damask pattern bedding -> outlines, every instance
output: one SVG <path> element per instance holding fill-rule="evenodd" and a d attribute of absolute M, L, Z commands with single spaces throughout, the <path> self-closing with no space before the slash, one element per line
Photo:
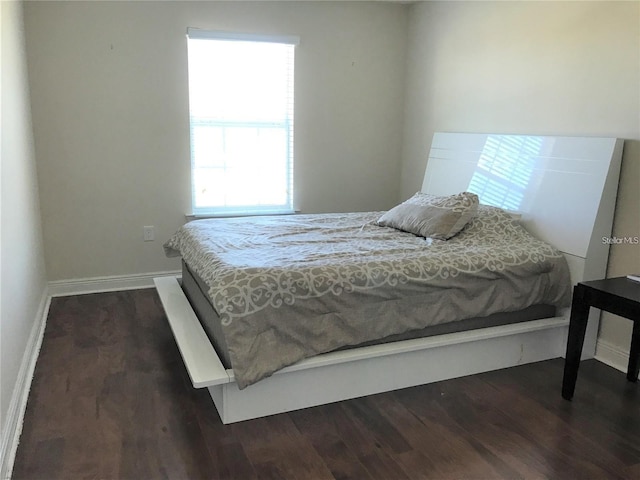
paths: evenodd
<path fill-rule="evenodd" d="M 340 348 L 432 325 L 502 312 L 518 310 L 535 304 L 546 303 L 561 307 L 568 305 L 570 294 L 569 272 L 563 255 L 549 245 L 533 237 L 507 213 L 499 209 L 480 205 L 477 214 L 459 234 L 447 241 L 427 239 L 375 223 L 383 212 L 215 219 L 189 222 L 164 245 L 168 256 L 181 255 L 190 268 L 206 282 L 211 303 L 220 317 L 237 383 L 240 389 L 302 359 Z"/>

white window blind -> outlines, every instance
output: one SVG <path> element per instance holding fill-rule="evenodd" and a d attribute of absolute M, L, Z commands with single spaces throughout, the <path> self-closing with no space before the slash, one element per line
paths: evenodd
<path fill-rule="evenodd" d="M 298 37 L 251 35 L 193 29 L 188 30 L 188 50 L 192 193 L 193 214 L 218 214 L 222 215 L 284 213 L 293 211 L 294 50 Z"/>

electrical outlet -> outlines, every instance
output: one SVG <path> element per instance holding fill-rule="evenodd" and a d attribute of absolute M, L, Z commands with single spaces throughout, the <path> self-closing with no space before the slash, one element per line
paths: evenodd
<path fill-rule="evenodd" d="M 143 226 L 143 239 L 145 242 L 148 241 L 154 241 L 155 239 L 155 227 L 153 226 Z"/>

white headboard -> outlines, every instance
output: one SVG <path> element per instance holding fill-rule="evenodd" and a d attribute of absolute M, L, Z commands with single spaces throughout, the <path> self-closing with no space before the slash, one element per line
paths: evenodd
<path fill-rule="evenodd" d="M 602 238 L 611 236 L 623 146 L 623 140 L 614 138 L 447 133 L 435 133 L 433 139 L 422 188 L 423 192 L 439 195 L 447 195 L 467 190 L 479 195 L 481 203 L 518 211 L 522 214 L 522 223 L 531 233 L 555 246 L 566 254 L 574 282 L 605 277 L 609 246 Z"/>

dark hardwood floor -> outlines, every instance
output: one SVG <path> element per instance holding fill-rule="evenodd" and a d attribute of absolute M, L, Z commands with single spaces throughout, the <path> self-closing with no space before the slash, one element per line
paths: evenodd
<path fill-rule="evenodd" d="M 13 473 L 13 479 L 153 479 L 157 478 L 292 479 L 555 478 L 559 479 L 640 478 L 640 387 L 626 381 L 624 374 L 595 361 L 582 362 L 573 403 L 561 399 L 562 360 L 555 360 L 383 394 L 225 426 L 221 424 L 207 391 L 192 389 L 154 289 L 59 298 L 53 300 L 33 383 Z"/>

